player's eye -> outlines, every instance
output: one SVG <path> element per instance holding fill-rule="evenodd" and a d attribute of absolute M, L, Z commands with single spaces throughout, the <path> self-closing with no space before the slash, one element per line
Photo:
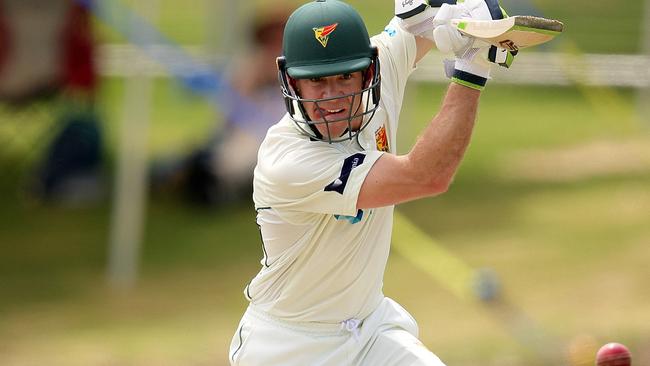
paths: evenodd
<path fill-rule="evenodd" d="M 353 79 L 352 78 L 352 74 L 350 73 L 344 73 L 346 74 L 342 74 L 342 79 L 347 80 Z"/>
<path fill-rule="evenodd" d="M 323 80 L 322 79 L 321 77 L 315 77 L 313 78 L 308 79 L 312 82 L 317 83 Z"/>

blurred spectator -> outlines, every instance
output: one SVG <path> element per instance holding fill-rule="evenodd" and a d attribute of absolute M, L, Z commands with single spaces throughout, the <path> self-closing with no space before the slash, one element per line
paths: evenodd
<path fill-rule="evenodd" d="M 52 141 L 36 173 L 36 184 L 34 192 L 38 197 L 46 201 L 64 201 L 71 203 L 94 201 L 101 196 L 101 166 L 103 159 L 102 137 L 99 123 L 95 108 L 95 97 L 98 79 L 94 57 L 96 47 L 89 9 L 77 2 L 70 2 L 59 40 L 60 70 L 60 90 L 62 94 L 62 111 L 58 118 L 58 124 L 62 128 Z"/>
<path fill-rule="evenodd" d="M 204 146 L 197 149 L 179 163 L 173 164 L 163 164 L 154 169 L 153 183 L 156 190 L 180 186 L 186 198 L 195 203 L 213 205 L 245 199 L 249 201 L 252 190 L 252 173 L 257 160 L 257 150 L 269 127 L 286 112 L 277 79 L 276 59 L 282 52 L 282 38 L 284 26 L 289 13 L 285 8 L 276 6 L 273 11 L 259 11 L 251 32 L 250 49 L 233 62 L 234 68 L 230 76 L 230 82 L 233 88 L 257 108 L 244 111 L 236 108 L 224 118 L 224 123 Z"/>

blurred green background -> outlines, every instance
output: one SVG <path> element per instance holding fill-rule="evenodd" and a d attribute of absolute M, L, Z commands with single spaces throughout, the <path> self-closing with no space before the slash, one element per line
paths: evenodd
<path fill-rule="evenodd" d="M 419 322 L 422 341 L 449 365 L 547 365 L 543 354 L 566 365 L 592 365 L 596 347 L 611 341 L 623 342 L 632 350 L 635 365 L 650 365 L 650 119 L 638 111 L 648 100 L 638 100 L 638 89 L 573 83 L 563 86 L 510 85 L 493 80 L 484 93 L 473 142 L 451 189 L 445 195 L 398 206 L 397 210 L 455 256 L 473 268 L 489 268 L 498 276 L 505 300 L 498 305 L 455 296 L 444 283 L 428 276 L 396 251 L 391 255 L 385 279 L 385 293 L 405 306 Z M 110 196 L 91 206 L 44 205 L 30 199 L 23 191 L 30 167 L 37 161 L 52 130 L 52 105 L 42 101 L 24 109 L 0 105 L 0 190 L 0 365 L 226 365 L 229 341 L 247 304 L 241 290 L 256 273 L 262 255 L 252 202 L 203 209 L 185 204 L 172 196 L 153 197 L 146 205 L 138 281 L 131 290 L 116 290 L 108 285 L 106 274 L 112 203 Z M 643 52 L 643 0 L 622 2 L 537 0 L 528 9 L 566 22 L 566 33 L 551 44 L 534 51 L 580 54 L 639 54 Z M 150 159 L 185 152 L 201 140 L 222 116 L 212 104 L 190 93 L 168 76 L 153 79 L 148 147 Z M 207 0 L 160 0 L 153 23 L 173 41 L 188 46 L 209 44 L 219 49 L 219 26 L 227 23 L 220 7 Z M 400 151 L 407 151 L 423 127 L 435 113 L 447 85 L 423 82 L 410 84 L 402 112 Z M 98 96 L 108 155 L 108 179 L 114 176 L 120 124 L 123 113 L 126 77 L 104 76 Z M 392 14 L 391 2 L 349 1 L 361 12 L 371 33 L 379 33 Z M 126 40 L 100 21 L 95 21 L 101 43 L 124 44 Z M 521 9 L 522 3 L 511 0 L 502 5 Z"/>

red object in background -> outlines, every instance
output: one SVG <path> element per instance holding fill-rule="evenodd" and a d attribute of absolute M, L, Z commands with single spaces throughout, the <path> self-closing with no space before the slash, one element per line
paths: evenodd
<path fill-rule="evenodd" d="M 596 356 L 596 366 L 631 366 L 631 354 L 627 347 L 619 343 L 608 343 L 600 348 Z"/>
<path fill-rule="evenodd" d="M 62 79 L 64 88 L 72 91 L 93 92 L 97 83 L 97 76 L 94 58 L 95 46 L 95 41 L 93 37 L 92 26 L 88 9 L 74 2 L 70 9 L 65 27 L 62 34 L 62 73 L 63 71 Z"/>
<path fill-rule="evenodd" d="M 10 48 L 10 43 L 9 30 L 5 22 L 5 13 L 2 8 L 2 4 L 0 2 L 0 73 L 1 73 L 4 65 L 8 56 Z"/>

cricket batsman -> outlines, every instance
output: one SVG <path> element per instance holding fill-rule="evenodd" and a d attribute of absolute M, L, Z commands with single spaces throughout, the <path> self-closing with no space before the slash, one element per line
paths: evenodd
<path fill-rule="evenodd" d="M 397 303 L 382 293 L 382 282 L 390 246 L 394 205 L 404 202 L 443 193 L 447 190 L 468 146 L 476 117 L 479 98 L 494 64 L 510 64 L 512 53 L 462 35 L 449 25 L 449 20 L 458 18 L 499 19 L 505 16 L 495 0 L 400 0 L 395 0 L 395 15 L 382 33 L 370 38 L 361 17 L 352 7 L 338 0 L 316 0 L 303 5 L 292 13 L 286 24 L 283 37 L 283 55 L 277 59 L 280 83 L 288 114 L 270 128 L 259 150 L 254 176 L 254 200 L 263 248 L 262 269 L 243 290 L 249 305 L 232 339 L 229 354 L 231 365 L 298 366 L 333 365 L 445 365 L 418 340 L 418 327 L 412 316 Z M 432 119 L 408 154 L 397 156 L 397 130 L 407 79 L 419 61 L 434 46 L 457 57 L 444 67 L 452 80 L 437 115 Z"/>

